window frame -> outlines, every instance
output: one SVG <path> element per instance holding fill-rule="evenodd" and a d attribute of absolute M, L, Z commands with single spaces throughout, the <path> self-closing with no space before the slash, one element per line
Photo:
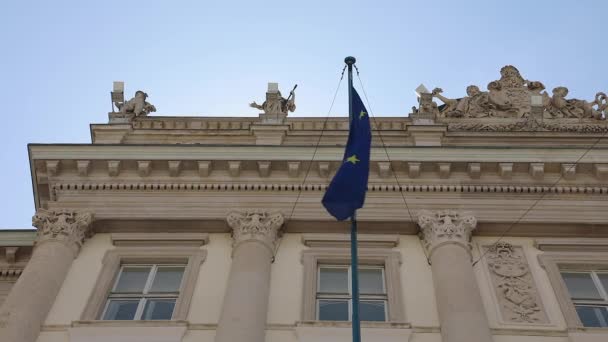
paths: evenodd
<path fill-rule="evenodd" d="M 304 275 L 302 317 L 302 321 L 318 321 L 318 308 L 317 293 L 319 278 L 319 266 L 327 265 L 338 266 L 350 266 L 350 249 L 339 245 L 335 248 L 315 247 L 302 251 L 302 262 L 304 266 Z M 359 267 L 371 266 L 382 267 L 384 271 L 384 284 L 386 296 L 386 322 L 400 323 L 405 322 L 402 297 L 402 289 L 400 276 L 401 254 L 388 248 L 364 248 L 359 249 Z M 349 302 L 349 320 L 344 323 L 350 323 L 351 310 Z"/>
<path fill-rule="evenodd" d="M 590 271 L 608 272 L 608 253 L 604 252 L 573 252 L 571 247 L 567 252 L 546 252 L 538 256 L 539 263 L 546 271 L 550 283 L 554 290 L 556 298 L 563 314 L 568 329 L 575 330 L 591 330 L 598 329 L 604 331 L 608 328 L 604 327 L 585 327 L 581 321 L 576 310 L 575 304 L 571 297 L 565 281 L 562 276 L 562 272 L 567 273 L 572 273 Z"/>
<path fill-rule="evenodd" d="M 82 321 L 113 321 L 103 319 L 110 294 L 116 283 L 121 270 L 124 265 L 149 265 L 153 264 L 162 265 L 185 265 L 181 284 L 171 320 L 186 320 L 201 265 L 204 261 L 207 254 L 206 250 L 191 246 L 161 246 L 156 245 L 148 247 L 120 247 L 107 251 L 102 261 L 102 267 L 96 282 L 97 286 L 93 289 L 86 306 L 81 316 Z M 161 298 L 153 296 L 149 298 Z M 138 305 L 142 306 L 141 301 Z"/>
<path fill-rule="evenodd" d="M 601 281 L 598 276 L 598 273 L 603 274 L 608 274 L 607 270 L 582 269 L 580 270 L 560 270 L 560 275 L 563 279 L 563 273 L 574 274 L 589 274 L 591 280 L 600 298 L 596 300 L 592 299 L 573 299 L 567 286 L 567 285 L 564 279 L 564 284 L 566 284 L 566 290 L 568 291 L 569 297 L 576 311 L 577 307 L 602 307 L 605 311 L 608 316 L 608 290 Z M 603 327 L 589 327 L 585 326 L 585 328 L 608 328 L 608 325 Z M 585 325 L 581 320 L 581 324 Z M 578 311 L 577 316 L 578 318 Z"/>
<path fill-rule="evenodd" d="M 341 265 L 321 263 L 317 265 L 317 270 L 316 301 L 316 321 L 322 321 L 319 319 L 320 311 L 320 301 L 325 300 L 347 301 L 348 309 L 348 322 L 352 321 L 352 264 L 341 264 Z M 347 269 L 347 288 L 348 294 L 331 294 L 319 292 L 321 281 L 321 268 L 334 268 Z M 359 298 L 360 302 L 384 302 L 384 313 L 385 321 L 375 321 L 378 322 L 387 322 L 389 317 L 388 314 L 388 296 L 386 282 L 386 274 L 384 265 L 359 265 L 359 269 L 377 269 L 381 270 L 382 290 L 382 294 L 366 294 L 360 293 Z"/>
<path fill-rule="evenodd" d="M 122 264 L 119 269 L 115 278 L 114 283 L 106 300 L 106 303 L 99 317 L 100 320 L 104 320 L 111 301 L 119 301 L 138 300 L 138 306 L 134 314 L 133 320 L 140 320 L 147 304 L 150 300 L 174 300 L 176 304 L 180 295 L 179 291 L 184 280 L 184 275 L 187 264 L 174 264 L 157 263 L 155 264 Z M 118 286 L 120 278 L 126 268 L 150 268 L 145 284 L 141 292 L 116 292 L 116 287 Z M 183 268 L 180 281 L 177 291 L 169 292 L 150 292 L 158 273 L 158 269 L 165 267 L 179 267 Z"/>

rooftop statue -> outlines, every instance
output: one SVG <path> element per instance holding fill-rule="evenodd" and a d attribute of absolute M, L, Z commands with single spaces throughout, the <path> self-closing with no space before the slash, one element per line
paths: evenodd
<path fill-rule="evenodd" d="M 431 92 L 432 97 L 440 100 L 445 104 L 438 107 L 439 111 L 438 118 L 510 118 L 517 119 L 529 117 L 532 109 L 531 100 L 532 96 L 540 96 L 542 100 L 543 119 L 569 118 L 576 119 L 604 120 L 608 112 L 608 98 L 605 93 L 597 93 L 593 101 L 588 101 L 577 99 L 566 99 L 569 90 L 562 86 L 554 88 L 552 97 L 548 95 L 543 84 L 537 81 L 530 81 L 523 78 L 518 69 L 509 65 L 502 68 L 500 72 L 501 78 L 488 84 L 487 91 L 481 91 L 475 84 L 467 87 L 467 96 L 457 99 L 450 99 L 443 96 L 441 88 L 436 88 Z"/>
<path fill-rule="evenodd" d="M 278 89 L 278 83 L 268 83 L 268 90 L 266 94 L 266 100 L 260 105 L 255 102 L 255 101 L 250 104 L 250 107 L 259 109 L 264 111 L 265 114 L 282 114 L 287 115 L 288 111 L 290 112 L 294 112 L 296 108 L 295 101 L 295 91 L 297 84 L 292 90 L 287 98 L 283 98 L 280 91 Z"/>
<path fill-rule="evenodd" d="M 155 106 L 146 101 L 148 94 L 140 90 L 137 90 L 133 98 L 125 102 L 114 102 L 114 103 L 121 113 L 129 114 L 133 114 L 136 116 L 144 116 L 152 112 L 156 112 Z"/>

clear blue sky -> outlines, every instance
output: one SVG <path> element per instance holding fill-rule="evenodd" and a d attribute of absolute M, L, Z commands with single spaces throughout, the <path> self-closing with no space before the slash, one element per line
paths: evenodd
<path fill-rule="evenodd" d="M 416 101 L 413 89 L 422 82 L 429 88 L 441 86 L 448 97 L 462 97 L 468 84 L 477 84 L 482 88 L 499 77 L 499 69 L 506 64 L 516 65 L 526 79 L 543 81 L 549 91 L 557 85 L 568 86 L 572 97 L 591 99 L 597 91 L 608 91 L 607 43 L 608 21 L 608 2 L 596 0 L 560 1 L 403 1 L 191 1 L 23 1 L 3 1 L 0 7 L 0 95 L 4 133 L 1 138 L 2 192 L 0 207 L 0 228 L 30 228 L 34 208 L 26 143 L 90 143 L 89 123 L 105 123 L 110 109 L 109 94 L 114 80 L 125 80 L 127 97 L 139 88 L 148 92 L 150 101 L 159 109 L 156 115 L 254 116 L 258 113 L 247 105 L 253 100 L 262 102 L 267 81 L 278 81 L 284 94 L 297 82 L 297 116 L 326 116 L 345 56 L 356 56 L 374 115 L 380 116 L 405 116 Z M 345 117 L 347 110 L 344 87 L 332 114 Z"/>

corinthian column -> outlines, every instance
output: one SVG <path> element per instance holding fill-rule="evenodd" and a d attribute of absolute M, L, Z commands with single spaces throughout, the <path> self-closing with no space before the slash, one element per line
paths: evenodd
<path fill-rule="evenodd" d="M 432 272 L 443 342 L 492 342 L 492 337 L 473 269 L 470 240 L 472 231 L 476 228 L 476 221 L 475 217 L 467 213 L 448 210 L 442 211 L 421 211 L 418 215 L 418 223 L 421 228 L 421 237 L 431 263 Z"/>
<path fill-rule="evenodd" d="M 238 213 L 234 212 L 228 215 L 227 219 L 228 225 L 232 228 L 233 242 L 232 263 L 221 314 L 215 338 L 215 342 L 264 342 L 268 305 L 271 265 L 275 252 L 278 233 L 284 219 L 281 213 L 255 212 Z"/>
<path fill-rule="evenodd" d="M 37 338 L 42 325 L 53 304 L 70 267 L 85 239 L 89 235 L 93 214 L 86 212 L 77 212 L 64 210 L 56 211 L 49 211 L 40 209 L 33 218 L 33 226 L 38 227 L 36 243 L 31 258 L 0 310 L 0 341 L 23 342 L 34 342 Z"/>

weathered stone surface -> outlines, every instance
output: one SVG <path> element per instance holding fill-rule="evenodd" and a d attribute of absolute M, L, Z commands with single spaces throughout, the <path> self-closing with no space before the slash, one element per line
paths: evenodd
<path fill-rule="evenodd" d="M 492 284 L 500 307 L 499 311 L 503 320 L 508 323 L 531 323 L 544 324 L 549 322 L 543 306 L 535 283 L 522 248 L 518 246 L 514 246 L 506 242 L 500 242 L 492 246 L 486 248 L 487 253 L 486 258 Z"/>

